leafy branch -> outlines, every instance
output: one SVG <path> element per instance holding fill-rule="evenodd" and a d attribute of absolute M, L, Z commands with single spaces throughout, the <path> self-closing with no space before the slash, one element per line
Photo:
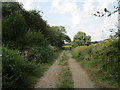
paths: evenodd
<path fill-rule="evenodd" d="M 114 11 L 110 11 L 106 8 L 104 8 L 104 12 L 97 11 L 94 15 L 94 16 L 101 17 L 105 16 L 106 14 L 108 17 L 111 16 L 113 14 L 118 12 L 120 14 L 119 10 L 120 12 L 120 0 L 116 0 L 118 1 L 118 6 L 114 6 Z"/>

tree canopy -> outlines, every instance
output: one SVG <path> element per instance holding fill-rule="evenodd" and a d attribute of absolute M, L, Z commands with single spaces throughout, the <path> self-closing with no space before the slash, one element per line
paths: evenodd
<path fill-rule="evenodd" d="M 73 42 L 79 46 L 85 45 L 89 45 L 91 41 L 91 36 L 87 36 L 86 33 L 82 32 L 78 32 L 74 37 L 74 38 Z"/>
<path fill-rule="evenodd" d="M 66 38 L 67 36 L 67 40 L 69 36 L 65 35 L 66 31 L 66 30 L 64 26 L 53 26 L 51 27 L 46 21 L 42 19 L 41 12 L 36 10 L 32 10 L 28 11 L 23 8 L 22 5 L 17 2 L 13 2 L 15 3 L 3 3 L 3 13 L 2 11 L 3 19 L 3 44 L 9 44 L 7 45 L 11 48 L 20 48 L 25 49 L 23 48 L 30 46 L 28 45 L 34 45 L 31 43 L 36 42 L 36 45 L 43 45 L 43 41 L 45 45 L 46 45 L 50 44 L 56 47 L 61 48 L 64 43 L 65 36 Z M 26 45 L 27 45 L 29 46 L 25 46 Z"/>

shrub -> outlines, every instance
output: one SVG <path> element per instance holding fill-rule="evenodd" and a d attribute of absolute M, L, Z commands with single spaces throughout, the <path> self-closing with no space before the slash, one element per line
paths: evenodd
<path fill-rule="evenodd" d="M 42 46 L 44 47 L 33 47 L 29 49 L 28 54 L 28 58 L 27 56 L 28 60 L 29 61 L 33 61 L 39 63 L 45 63 L 49 62 L 49 61 L 52 57 L 53 53 L 53 49 L 52 51 L 49 47 L 45 46 L 47 47 Z"/>
<path fill-rule="evenodd" d="M 4 44 L 8 44 L 9 48 L 16 49 L 17 47 L 17 49 L 25 46 L 22 45 L 24 45 L 23 38 L 25 36 L 26 32 L 25 24 L 25 20 L 22 15 L 20 11 L 16 11 L 13 13 L 10 14 L 12 15 L 9 15 L 3 18 L 2 20 L 3 24 L 2 22 L 3 27 L 3 31 L 2 29 L 3 35 L 3 42 Z"/>
<path fill-rule="evenodd" d="M 37 72 L 40 72 L 40 68 L 38 71 L 39 66 L 31 62 L 27 62 L 23 60 L 25 59 L 17 53 L 19 52 L 13 50 L 9 50 L 8 48 L 3 47 L 3 88 L 16 88 L 27 87 L 31 85 L 32 81 L 32 77 L 34 74 L 35 76 Z"/>
<path fill-rule="evenodd" d="M 49 45 L 48 47 L 55 52 L 58 51 L 58 48 L 54 47 L 56 46 Z"/>
<path fill-rule="evenodd" d="M 47 46 L 48 44 L 48 43 L 45 38 L 43 34 L 40 32 L 36 32 L 28 31 L 25 36 L 25 41 L 24 41 L 26 45 L 24 46 L 28 48 L 28 47 L 41 46 Z"/>

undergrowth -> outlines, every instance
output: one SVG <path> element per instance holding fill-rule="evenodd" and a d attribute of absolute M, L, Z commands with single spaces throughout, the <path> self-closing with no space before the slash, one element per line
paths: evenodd
<path fill-rule="evenodd" d="M 5 47 L 3 47 L 3 56 L 2 61 L 3 65 L 2 63 L 3 68 L 2 73 L 3 78 L 2 81 L 3 88 L 33 88 L 35 84 L 37 79 L 43 75 L 44 71 L 46 71 L 48 67 L 52 64 L 59 54 L 61 52 L 56 52 L 56 53 L 52 55 L 54 56 L 49 59 L 52 59 L 48 62 L 50 63 L 38 63 L 33 60 L 29 61 L 30 60 L 26 61 L 22 55 L 21 56 L 17 50 L 11 50 Z"/>

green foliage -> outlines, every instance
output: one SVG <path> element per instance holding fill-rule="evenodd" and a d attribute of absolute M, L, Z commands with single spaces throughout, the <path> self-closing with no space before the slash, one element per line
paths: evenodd
<path fill-rule="evenodd" d="M 2 23 L 3 21 L 3 43 L 8 44 L 9 44 L 9 47 L 12 48 L 14 47 L 15 48 L 23 47 L 23 39 L 22 39 L 24 36 L 26 32 L 25 21 L 21 13 L 22 12 L 17 11 L 8 16 L 4 17 L 3 17 L 2 21 L 3 19 Z"/>
<path fill-rule="evenodd" d="M 99 80 L 95 81 L 97 82 L 101 85 L 100 83 L 103 82 L 102 87 L 118 87 L 119 74 L 120 66 L 119 68 L 120 62 L 119 57 L 120 59 L 120 53 L 119 49 L 117 45 L 118 45 L 118 40 L 104 40 L 106 41 L 102 41 L 96 44 L 93 44 L 89 46 L 85 46 L 77 47 L 73 50 L 73 57 L 77 58 L 77 59 L 81 64 L 84 67 L 90 72 L 92 72 L 90 73 Z M 104 84 L 106 85 L 103 85 Z"/>
<path fill-rule="evenodd" d="M 32 11 L 23 11 L 23 15 L 25 19 L 27 30 L 29 30 L 33 32 L 40 32 L 46 36 L 45 34 L 47 33 L 47 28 L 46 30 L 47 25 L 46 21 L 44 21 L 39 13 L 41 12 L 34 10 L 30 10 Z"/>
<path fill-rule="evenodd" d="M 58 51 L 59 49 L 54 46 L 50 45 L 48 46 L 54 53 Z"/>
<path fill-rule="evenodd" d="M 61 26 L 54 26 L 50 27 L 45 20 L 43 20 L 40 14 L 40 11 L 33 10 L 29 11 L 24 10 L 20 4 L 18 3 L 3 3 L 3 8 L 4 6 L 3 13 L 3 42 L 5 45 L 8 44 L 9 48 L 13 49 L 17 48 L 23 50 L 25 49 L 25 46 L 23 46 L 27 44 L 31 45 L 32 44 L 33 46 L 33 41 L 31 40 L 35 40 L 35 44 L 37 40 L 37 45 L 40 44 L 42 45 L 44 42 L 44 45 L 51 44 L 51 45 L 56 47 L 61 48 L 64 43 L 65 32 L 65 27 Z M 15 8 L 16 7 L 15 11 L 13 8 Z M 27 39 L 30 38 L 30 40 Z M 32 34 L 33 32 L 33 36 Z M 38 33 L 40 34 L 37 34 Z M 25 36 L 27 37 L 24 37 Z"/>
<path fill-rule="evenodd" d="M 3 4 L 3 9 L 2 13 L 3 19 L 2 18 L 3 32 L 3 50 L 3 86 L 4 88 L 13 87 L 17 88 L 22 87 L 30 87 L 30 86 L 33 82 L 32 78 L 35 78 L 38 73 L 40 74 L 43 73 L 44 70 L 45 69 L 38 65 L 51 64 L 52 64 L 54 60 L 52 59 L 58 56 L 54 56 L 58 51 L 59 49 L 57 48 L 61 48 L 64 43 L 65 35 L 65 27 L 61 26 L 52 26 L 54 27 L 49 26 L 45 20 L 43 20 L 41 14 L 40 16 L 40 11 L 33 10 L 29 11 L 25 10 L 22 6 L 22 5 L 16 2 L 6 2 L 4 3 Z M 66 34 L 67 40 L 68 38 Z M 8 47 L 6 48 L 4 48 L 4 47 Z"/>
<path fill-rule="evenodd" d="M 23 8 L 22 5 L 17 2 L 11 2 L 13 3 L 7 2 L 3 2 L 2 5 L 2 17 L 5 17 L 10 15 L 16 12 L 17 11 L 22 11 Z"/>
<path fill-rule="evenodd" d="M 54 46 L 55 46 L 59 48 L 63 48 L 62 47 L 64 43 L 64 40 L 69 40 L 71 39 L 68 39 L 68 37 L 69 36 L 65 35 L 66 30 L 65 32 L 65 27 L 61 26 L 52 26 L 52 27 L 48 29 L 48 36 L 47 36 L 49 41 L 53 47 Z M 66 38 L 66 37 L 67 37 L 67 38 Z"/>
<path fill-rule="evenodd" d="M 107 15 L 108 17 L 115 13 L 119 11 L 120 9 L 119 4 L 118 6 L 114 6 L 113 11 L 110 11 L 106 8 L 104 8 L 104 12 L 97 11 L 96 15 L 95 13 L 94 16 L 100 17 L 104 17 L 103 16 Z"/>
<path fill-rule="evenodd" d="M 105 12 L 109 12 L 106 7 L 104 10 Z"/>
<path fill-rule="evenodd" d="M 71 41 L 70 37 L 66 35 L 65 34 L 64 39 L 65 41 L 70 43 Z"/>
<path fill-rule="evenodd" d="M 43 34 L 40 32 L 36 33 L 38 32 L 34 32 L 28 31 L 25 36 L 24 39 L 25 37 L 24 41 L 25 45 L 24 47 L 29 48 L 29 47 L 38 46 L 47 46 L 48 44 L 48 43 L 45 38 Z"/>
<path fill-rule="evenodd" d="M 33 47 L 29 49 L 28 54 L 28 58 L 27 56 L 28 61 L 33 61 L 37 63 L 46 63 L 51 62 L 48 60 L 51 60 L 53 54 L 53 50 L 49 49 L 51 48 L 45 47 Z"/>
<path fill-rule="evenodd" d="M 2 55 L 2 47 L 0 45 L 0 55 Z"/>
<path fill-rule="evenodd" d="M 27 62 L 23 60 L 25 59 L 23 57 L 19 55 L 18 51 L 11 50 L 7 48 L 4 48 L 3 46 L 3 60 L 2 58 L 3 64 L 3 88 L 17 88 L 26 87 L 30 86 L 33 81 L 32 79 L 34 75 L 35 76 L 39 71 L 39 75 L 41 70 L 40 68 L 41 67 L 31 62 Z"/>
<path fill-rule="evenodd" d="M 77 46 L 88 45 L 89 45 L 91 41 L 91 36 L 85 36 L 87 35 L 83 32 L 78 32 L 74 37 L 73 43 L 74 42 Z"/>

